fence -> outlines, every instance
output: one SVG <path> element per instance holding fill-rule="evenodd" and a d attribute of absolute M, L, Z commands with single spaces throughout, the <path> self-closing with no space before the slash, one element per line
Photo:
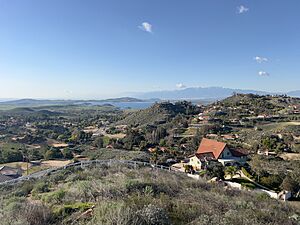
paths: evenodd
<path fill-rule="evenodd" d="M 142 166 L 145 167 L 149 167 L 161 170 L 163 170 L 171 172 L 180 172 L 178 171 L 172 170 L 171 167 L 167 167 L 162 165 L 157 165 L 145 162 L 138 161 L 122 160 L 92 160 L 88 161 L 83 161 L 75 163 L 69 164 L 65 166 L 57 168 L 52 168 L 34 173 L 29 175 L 20 177 L 16 179 L 11 180 L 1 183 L 0 184 L 1 185 L 5 184 L 12 185 L 28 180 L 41 178 L 41 177 L 61 171 L 71 168 L 84 168 L 92 166 L 98 166 L 105 165 L 109 166 L 117 164 L 121 164 L 131 166 L 135 169 L 136 169 Z"/>

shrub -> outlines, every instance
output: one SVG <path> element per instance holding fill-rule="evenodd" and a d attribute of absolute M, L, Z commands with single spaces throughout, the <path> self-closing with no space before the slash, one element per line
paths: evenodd
<path fill-rule="evenodd" d="M 20 197 L 24 196 L 25 197 L 30 194 L 33 188 L 33 186 L 32 182 L 27 181 L 27 182 L 24 183 L 15 193 L 16 196 Z"/>
<path fill-rule="evenodd" d="M 241 169 L 244 175 L 251 179 L 253 179 L 253 177 L 243 166 Z"/>
<path fill-rule="evenodd" d="M 94 204 L 92 203 L 85 203 L 77 202 L 79 203 L 70 204 L 57 207 L 54 211 L 54 213 L 58 216 L 62 216 L 64 217 L 78 211 L 85 211 L 94 207 Z"/>
<path fill-rule="evenodd" d="M 30 225 L 41 225 L 50 224 L 50 222 L 52 219 L 52 214 L 49 208 L 43 205 L 39 204 L 33 204 L 29 203 L 29 204 L 24 205 L 22 212 L 19 212 L 23 214 L 21 214 L 25 219 Z"/>
<path fill-rule="evenodd" d="M 166 225 L 170 224 L 170 222 L 167 214 L 164 209 L 158 207 L 151 204 L 142 209 L 142 210 L 137 211 L 137 215 L 141 216 L 141 220 L 144 221 L 144 224 L 151 225 Z"/>
<path fill-rule="evenodd" d="M 113 225 L 111 224 L 120 225 L 143 225 L 143 224 L 136 212 L 134 212 L 132 208 L 130 206 L 126 207 L 126 206 L 122 201 L 118 202 L 102 201 L 94 210 L 94 216 L 90 222 L 87 224 L 92 225 L 99 225 L 97 224 L 106 225 Z"/>
<path fill-rule="evenodd" d="M 43 193 L 51 191 L 49 189 L 49 183 L 47 182 L 41 181 L 35 185 L 32 191 L 33 196 L 34 195 L 38 193 Z"/>
<path fill-rule="evenodd" d="M 47 203 L 58 204 L 63 202 L 63 198 L 65 197 L 66 191 L 63 189 L 59 189 L 59 190 L 52 192 L 46 194 L 42 196 L 42 200 Z"/>

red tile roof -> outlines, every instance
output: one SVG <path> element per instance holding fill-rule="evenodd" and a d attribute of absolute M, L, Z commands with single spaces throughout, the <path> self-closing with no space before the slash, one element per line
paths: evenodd
<path fill-rule="evenodd" d="M 220 142 L 213 140 L 205 138 L 203 138 L 197 151 L 198 154 L 207 153 L 212 153 L 216 159 L 218 159 L 222 153 L 226 146 L 226 143 Z"/>

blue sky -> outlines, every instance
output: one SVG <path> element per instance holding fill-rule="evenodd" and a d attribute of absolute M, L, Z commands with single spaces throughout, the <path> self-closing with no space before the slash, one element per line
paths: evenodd
<path fill-rule="evenodd" d="M 272 91 L 284 91 L 300 89 L 300 63 L 300 0 L 294 0 L 144 0 L 0 0 L 0 98 L 95 98 L 115 97 L 127 92 L 162 90 L 199 86 L 203 87 L 214 86 Z"/>

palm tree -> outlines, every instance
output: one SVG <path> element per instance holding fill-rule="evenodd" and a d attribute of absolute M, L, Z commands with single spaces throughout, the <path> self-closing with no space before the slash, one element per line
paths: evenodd
<path fill-rule="evenodd" d="M 230 175 L 231 180 L 232 179 L 234 175 L 238 174 L 238 170 L 237 167 L 233 166 L 229 166 L 225 168 L 225 171 L 226 175 Z"/>

